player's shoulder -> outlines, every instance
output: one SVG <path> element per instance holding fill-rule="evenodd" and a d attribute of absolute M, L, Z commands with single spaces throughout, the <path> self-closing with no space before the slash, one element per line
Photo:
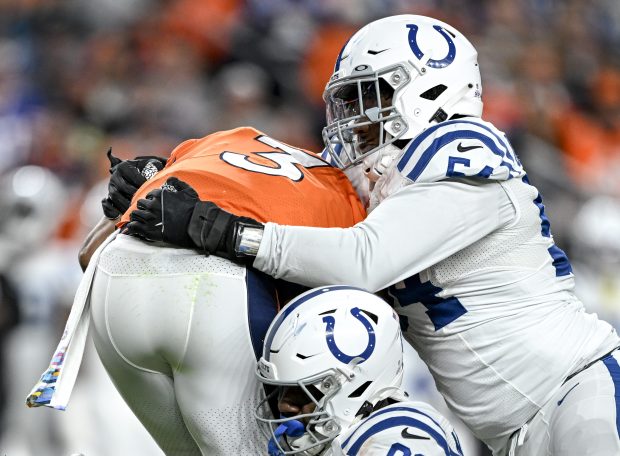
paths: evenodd
<path fill-rule="evenodd" d="M 266 135 L 260 131 L 252 127 L 244 126 L 228 130 L 224 130 L 212 133 L 198 140 L 199 144 L 206 149 L 210 149 L 219 152 L 223 150 L 232 150 L 246 152 L 255 149 L 258 145 L 257 140 Z"/>
<path fill-rule="evenodd" d="M 256 139 L 267 135 L 252 127 L 244 126 L 228 130 L 224 130 L 211 133 L 199 138 L 188 139 L 180 144 L 172 151 L 171 158 L 174 160 L 178 160 L 187 156 L 192 156 L 196 154 L 202 155 L 210 151 L 214 151 L 218 152 L 223 149 L 233 148 L 237 149 L 250 147 Z"/>
<path fill-rule="evenodd" d="M 379 454 L 383 455 L 387 452 L 400 450 L 406 454 L 414 454 L 421 453 L 429 455 L 449 455 L 457 456 L 462 454 L 461 448 L 453 428 L 447 420 L 439 412 L 429 405 L 421 402 L 408 401 L 393 404 L 376 411 L 366 418 L 343 432 L 336 443 L 339 447 L 340 454 L 355 455 L 363 452 L 370 455 Z"/>
<path fill-rule="evenodd" d="M 490 123 L 478 118 L 467 117 L 439 123 L 428 128 L 411 141 L 406 147 L 397 164 L 400 174 L 413 182 L 433 182 L 454 177 L 470 177 L 497 180 L 506 180 L 516 177 L 521 177 L 524 173 L 522 166 L 505 134 Z"/>

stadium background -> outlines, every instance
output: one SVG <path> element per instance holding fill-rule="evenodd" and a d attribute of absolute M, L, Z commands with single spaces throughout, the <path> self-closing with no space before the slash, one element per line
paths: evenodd
<path fill-rule="evenodd" d="M 287 0 L 0 0 L 0 348 L 3 354 L 0 370 L 0 453 L 9 456 L 82 454 L 89 456 L 160 454 L 118 397 L 90 349 L 68 411 L 28 410 L 23 404 L 24 397 L 45 367 L 60 335 L 80 274 L 76 257 L 80 241 L 99 215 L 107 169 L 106 150 L 111 146 L 122 159 L 140 155 L 167 155 L 178 142 L 217 130 L 250 124 L 281 140 L 318 151 L 324 115 L 321 93 L 342 43 L 360 26 L 375 18 L 398 13 L 427 14 L 449 22 L 470 38 L 479 51 L 483 83 L 484 117 L 506 132 L 544 198 L 557 243 L 567 252 L 577 273 L 577 290 L 587 306 L 620 328 L 620 3 L 616 0 Z M 441 407 L 441 403 L 421 365 L 417 374 L 407 379 L 411 391 Z M 465 435 L 466 444 L 476 456 L 475 443 Z"/>

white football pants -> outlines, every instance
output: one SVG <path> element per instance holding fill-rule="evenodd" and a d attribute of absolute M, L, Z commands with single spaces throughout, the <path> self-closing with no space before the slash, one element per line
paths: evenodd
<path fill-rule="evenodd" d="M 616 351 L 569 379 L 527 424 L 527 428 L 522 430 L 525 434 L 522 445 L 517 446 L 518 435 L 513 437 L 513 453 L 517 456 L 605 456 L 620 455 L 620 349 Z M 505 454 L 510 454 L 507 448 Z"/>
<path fill-rule="evenodd" d="M 102 252 L 91 292 L 92 336 L 103 364 L 123 398 L 163 451 L 169 455 L 241 455 L 254 456 L 266 453 L 266 443 L 253 417 L 254 410 L 259 401 L 259 384 L 255 375 L 255 347 L 262 348 L 262 339 L 277 310 L 270 278 L 222 259 L 201 255 L 194 251 L 146 243 L 128 236 L 120 235 Z"/>

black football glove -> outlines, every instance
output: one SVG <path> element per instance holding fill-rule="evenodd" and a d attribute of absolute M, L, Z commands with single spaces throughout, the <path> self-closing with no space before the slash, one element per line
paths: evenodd
<path fill-rule="evenodd" d="M 108 196 L 102 200 L 102 204 L 104 215 L 108 218 L 114 220 L 123 214 L 129 207 L 134 194 L 137 190 L 146 180 L 151 178 L 165 166 L 166 162 L 165 158 L 150 156 L 145 156 L 137 157 L 132 160 L 122 160 L 112 155 L 112 149 L 110 148 L 107 154 L 110 161 L 110 171 L 111 177 L 108 186 Z"/>
<path fill-rule="evenodd" d="M 213 254 L 241 264 L 251 265 L 255 258 L 264 225 L 249 217 L 237 216 L 222 209 L 214 203 L 207 201 L 198 201 L 195 207 L 187 231 L 194 244 L 206 254 Z M 247 242 L 243 242 L 245 231 L 249 234 L 245 236 Z M 251 235 L 252 228 L 258 237 Z"/>
<path fill-rule="evenodd" d="M 126 226 L 126 233 L 153 241 L 164 241 L 182 247 L 198 248 L 208 255 L 213 254 L 242 264 L 251 264 L 254 260 L 264 225 L 250 218 L 234 215 L 223 210 L 214 203 L 206 201 L 200 201 L 194 189 L 184 182 L 174 177 L 170 177 L 161 189 L 154 190 L 136 204 L 138 208 L 131 213 L 130 222 Z M 245 242 L 241 242 L 245 230 L 249 234 Z M 260 230 L 250 234 L 251 228 Z"/>
<path fill-rule="evenodd" d="M 199 200 L 196 192 L 191 186 L 175 177 L 170 177 L 161 189 L 156 189 L 148 193 L 145 199 L 140 199 L 137 203 L 137 209 L 130 214 L 130 221 L 126 226 L 126 233 L 145 239 L 153 241 L 164 241 L 181 247 L 194 248 L 194 244 L 187 233 L 187 229 L 195 206 Z"/>

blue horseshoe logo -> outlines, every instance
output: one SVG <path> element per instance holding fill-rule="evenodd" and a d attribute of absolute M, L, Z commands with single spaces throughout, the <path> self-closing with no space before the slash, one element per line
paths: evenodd
<path fill-rule="evenodd" d="M 334 338 L 334 332 L 335 320 L 333 316 L 324 316 L 322 321 L 326 323 L 326 342 L 331 352 L 337 359 L 345 364 L 348 364 L 356 358 L 363 358 L 359 363 L 360 364 L 367 360 L 374 350 L 376 337 L 375 336 L 374 329 L 370 323 L 362 314 L 359 308 L 356 307 L 351 310 L 351 314 L 361 322 L 368 333 L 368 344 L 362 353 L 352 356 L 346 354 L 341 351 L 336 344 Z"/>
<path fill-rule="evenodd" d="M 429 59 L 425 65 L 434 68 L 443 68 L 448 66 L 455 60 L 456 48 L 454 42 L 448 33 L 440 26 L 434 24 L 433 28 L 442 35 L 447 42 L 449 47 L 446 57 L 440 60 Z M 411 49 L 418 59 L 422 59 L 424 55 L 417 43 L 417 38 L 418 26 L 414 24 L 408 24 L 406 28 L 409 28 L 408 40 Z"/>

